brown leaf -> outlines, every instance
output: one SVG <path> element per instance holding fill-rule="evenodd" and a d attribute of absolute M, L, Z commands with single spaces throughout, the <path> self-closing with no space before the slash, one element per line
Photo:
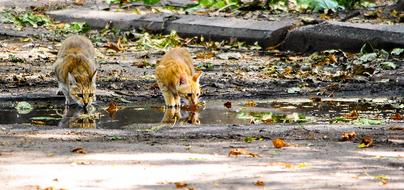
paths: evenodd
<path fill-rule="evenodd" d="M 244 149 L 243 149 L 235 148 L 237 149 L 233 149 L 229 151 L 228 155 L 229 157 L 234 156 L 236 157 L 240 155 L 249 155 L 251 157 L 261 157 L 261 156 L 255 153 L 248 151 Z"/>
<path fill-rule="evenodd" d="M 116 113 L 119 109 L 118 105 L 114 102 L 110 102 L 109 105 L 109 107 L 105 110 L 108 112 L 110 117 L 113 118 Z"/>
<path fill-rule="evenodd" d="M 196 57 L 198 59 L 209 59 L 215 56 L 216 55 L 212 52 L 201 52 L 197 54 Z"/>
<path fill-rule="evenodd" d="M 257 180 L 255 184 L 257 186 L 265 186 L 265 183 L 263 181 L 259 180 Z"/>
<path fill-rule="evenodd" d="M 351 120 L 357 119 L 359 115 L 356 110 L 353 110 L 352 112 L 343 116 L 344 118 L 349 119 L 353 119 Z"/>
<path fill-rule="evenodd" d="M 71 152 L 81 154 L 87 154 L 87 152 L 84 148 L 80 147 L 79 147 L 72 149 Z"/>
<path fill-rule="evenodd" d="M 290 56 L 289 55 L 288 60 L 296 62 L 296 61 L 300 61 L 304 59 L 304 57 L 300 56 Z"/>
<path fill-rule="evenodd" d="M 31 123 L 35 125 L 45 125 L 45 122 L 43 121 L 36 120 L 32 120 Z"/>
<path fill-rule="evenodd" d="M 118 52 L 124 50 L 124 49 L 121 43 L 121 39 L 119 38 L 116 44 L 112 42 L 108 42 L 107 45 L 104 45 L 105 48 L 114 50 L 114 51 Z"/>
<path fill-rule="evenodd" d="M 356 132 L 354 131 L 350 131 L 352 132 L 343 132 L 341 135 L 341 140 L 344 141 L 349 141 L 353 140 L 356 136 Z"/>
<path fill-rule="evenodd" d="M 177 189 L 178 188 L 184 188 L 188 186 L 188 184 L 183 182 L 176 182 L 174 183 Z"/>
<path fill-rule="evenodd" d="M 358 146 L 361 148 L 365 148 L 369 147 L 373 144 L 373 140 L 371 136 L 365 135 L 361 141 L 360 145 Z"/>
<path fill-rule="evenodd" d="M 338 62 L 337 58 L 334 54 L 330 54 L 328 57 L 332 63 L 337 63 Z"/>
<path fill-rule="evenodd" d="M 229 109 L 231 109 L 232 105 L 232 103 L 228 101 L 229 102 L 224 103 L 224 106 Z"/>
<path fill-rule="evenodd" d="M 272 162 L 267 165 L 269 166 L 282 166 L 282 167 L 290 169 L 290 168 L 294 168 L 294 165 L 290 163 L 284 162 Z"/>
<path fill-rule="evenodd" d="M 258 104 L 253 100 L 249 100 L 245 102 L 244 106 L 249 107 L 254 107 Z"/>
<path fill-rule="evenodd" d="M 314 102 L 321 102 L 322 101 L 321 97 L 313 96 L 309 98 Z"/>
<path fill-rule="evenodd" d="M 74 0 L 74 4 L 76 5 L 80 5 L 80 6 L 84 5 L 85 1 L 86 0 Z"/>
<path fill-rule="evenodd" d="M 293 68 L 289 66 L 287 67 L 283 70 L 282 75 L 285 75 L 283 76 L 288 75 L 289 75 L 293 72 Z"/>
<path fill-rule="evenodd" d="M 282 139 L 278 138 L 273 140 L 272 141 L 272 142 L 275 148 L 282 148 L 286 146 L 288 146 L 288 144 Z"/>
<path fill-rule="evenodd" d="M 403 120 L 404 119 L 403 116 L 402 117 L 400 113 L 396 113 L 390 117 L 392 118 L 390 119 L 397 120 Z"/>
<path fill-rule="evenodd" d="M 325 20 L 329 20 L 330 18 L 331 17 L 326 14 L 320 14 L 320 19 Z"/>
<path fill-rule="evenodd" d="M 404 128 L 399 126 L 393 126 L 389 127 L 389 130 L 404 130 Z"/>

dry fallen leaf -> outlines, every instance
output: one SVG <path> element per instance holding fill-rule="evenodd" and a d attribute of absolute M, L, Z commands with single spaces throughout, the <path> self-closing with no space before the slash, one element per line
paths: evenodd
<path fill-rule="evenodd" d="M 183 182 L 174 182 L 174 183 L 177 189 L 178 188 L 183 188 L 188 186 L 188 184 Z"/>
<path fill-rule="evenodd" d="M 265 186 L 265 183 L 263 181 L 259 180 L 257 180 L 255 184 L 257 186 Z"/>
<path fill-rule="evenodd" d="M 304 57 L 300 56 L 290 56 L 289 55 L 288 60 L 293 61 L 295 62 L 300 61 L 304 59 Z"/>
<path fill-rule="evenodd" d="M 356 110 L 353 110 L 351 113 L 347 114 L 344 115 L 344 118 L 349 119 L 353 119 L 351 120 L 357 119 L 359 115 Z"/>
<path fill-rule="evenodd" d="M 85 1 L 86 0 L 75 0 L 74 3 L 76 5 L 81 5 L 79 6 L 84 5 Z"/>
<path fill-rule="evenodd" d="M 196 57 L 198 59 L 209 59 L 215 56 L 216 55 L 212 52 L 201 52 L 197 54 Z"/>
<path fill-rule="evenodd" d="M 321 102 L 321 97 L 314 96 L 312 97 L 309 98 L 314 102 Z"/>
<path fill-rule="evenodd" d="M 232 105 L 232 103 L 228 101 L 229 102 L 224 103 L 224 106 L 229 109 L 231 109 Z"/>
<path fill-rule="evenodd" d="M 253 100 L 249 100 L 245 102 L 244 106 L 249 107 L 254 107 L 258 104 Z"/>
<path fill-rule="evenodd" d="M 379 180 L 381 185 L 386 185 L 388 182 L 388 177 L 383 175 L 378 175 L 380 176 L 374 176 L 373 175 L 374 179 Z"/>
<path fill-rule="evenodd" d="M 35 125 L 45 125 L 45 122 L 43 121 L 36 120 L 32 120 L 31 123 Z"/>
<path fill-rule="evenodd" d="M 88 161 L 75 161 L 71 163 L 73 164 L 71 165 L 89 165 L 92 163 Z"/>
<path fill-rule="evenodd" d="M 393 126 L 389 127 L 389 130 L 404 130 L 404 127 L 396 126 Z"/>
<path fill-rule="evenodd" d="M 334 54 L 330 54 L 328 57 L 332 63 L 337 63 L 338 61 L 335 55 Z"/>
<path fill-rule="evenodd" d="M 114 43 L 110 42 L 103 46 L 105 47 L 105 48 L 114 50 L 114 51 L 118 52 L 124 50 L 124 49 L 121 43 L 121 39 L 119 38 L 117 42 L 118 43 Z"/>
<path fill-rule="evenodd" d="M 361 148 L 365 148 L 369 147 L 373 144 L 373 140 L 372 137 L 371 137 L 367 135 L 365 135 L 361 141 L 360 145 L 357 147 Z"/>
<path fill-rule="evenodd" d="M 354 131 L 350 131 L 352 132 L 343 132 L 341 135 L 341 140 L 344 141 L 348 141 L 353 140 L 356 136 L 356 132 Z"/>
<path fill-rule="evenodd" d="M 109 105 L 109 107 L 105 110 L 110 114 L 108 115 L 112 118 L 119 109 L 118 105 L 114 102 L 110 102 Z"/>
<path fill-rule="evenodd" d="M 282 139 L 278 138 L 273 140 L 272 141 L 272 142 L 275 148 L 282 148 L 286 146 L 288 146 L 288 144 Z"/>
<path fill-rule="evenodd" d="M 244 149 L 235 148 L 237 149 L 233 149 L 229 151 L 228 155 L 229 157 L 234 156 L 236 157 L 240 155 L 248 155 L 255 158 L 256 157 L 262 157 L 258 155 L 258 154 L 250 152 Z"/>
<path fill-rule="evenodd" d="M 87 154 L 87 152 L 84 148 L 80 147 L 79 147 L 72 149 L 71 152 L 81 154 Z"/>
<path fill-rule="evenodd" d="M 290 168 L 294 168 L 294 165 L 290 163 L 284 162 L 272 162 L 267 165 L 269 166 L 281 166 L 285 168 L 292 169 Z"/>
<path fill-rule="evenodd" d="M 402 117 L 400 113 L 396 113 L 390 117 L 392 118 L 390 119 L 397 120 L 403 120 L 404 119 L 403 116 Z"/>

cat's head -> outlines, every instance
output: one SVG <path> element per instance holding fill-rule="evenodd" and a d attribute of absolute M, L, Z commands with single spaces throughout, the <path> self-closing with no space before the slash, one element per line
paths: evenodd
<path fill-rule="evenodd" d="M 180 96 L 184 97 L 192 104 L 190 105 L 195 105 L 198 103 L 201 92 L 199 82 L 200 78 L 202 74 L 202 71 L 199 71 L 192 76 L 193 77 L 188 77 L 185 75 L 180 76 L 179 84 L 177 85 L 177 89 Z"/>
<path fill-rule="evenodd" d="M 87 75 L 74 76 L 70 73 L 68 73 L 68 78 L 70 85 L 70 94 L 74 101 L 79 105 L 83 107 L 86 107 L 90 105 L 94 102 L 96 101 L 96 71 L 89 76 Z"/>

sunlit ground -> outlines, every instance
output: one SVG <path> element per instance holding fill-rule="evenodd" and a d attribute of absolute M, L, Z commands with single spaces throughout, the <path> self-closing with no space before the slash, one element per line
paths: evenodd
<path fill-rule="evenodd" d="M 175 189 L 174 182 L 182 182 L 198 189 L 257 189 L 256 182 L 261 181 L 265 182 L 264 189 L 288 189 L 292 187 L 299 189 L 338 189 L 343 186 L 355 189 L 399 189 L 404 187 L 403 172 L 404 151 L 387 148 L 358 149 L 355 144 L 349 142 L 339 143 L 318 142 L 315 146 L 290 147 L 279 150 L 275 149 L 266 142 L 251 143 L 245 148 L 258 153 L 262 157 L 252 158 L 246 156 L 232 157 L 226 156 L 231 144 L 239 146 L 233 142 L 209 143 L 191 143 L 187 146 L 182 145 L 162 144 L 153 146 L 136 143 L 132 144 L 122 143 L 86 143 L 80 144 L 86 148 L 87 154 L 77 154 L 69 152 L 70 148 L 76 147 L 78 143 L 58 141 L 46 146 L 50 150 L 24 151 L 23 148 L 3 153 L 0 159 L 0 183 L 7 189 L 30 189 L 50 187 L 70 189 Z M 385 176 L 387 180 L 384 185 L 382 181 L 380 176 Z M 131 150 L 124 150 L 128 145 Z"/>

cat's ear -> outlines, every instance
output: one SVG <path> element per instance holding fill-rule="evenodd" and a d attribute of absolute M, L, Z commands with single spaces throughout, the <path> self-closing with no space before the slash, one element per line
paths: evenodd
<path fill-rule="evenodd" d="M 93 73 L 91 79 L 93 81 L 91 82 L 95 84 L 96 83 L 96 79 L 97 71 L 93 71 L 95 72 Z"/>
<path fill-rule="evenodd" d="M 198 82 L 199 84 L 199 80 L 202 74 L 202 71 L 199 71 L 193 75 L 193 81 Z"/>
<path fill-rule="evenodd" d="M 68 80 L 70 85 L 76 85 L 76 81 L 74 77 L 71 73 L 68 73 Z"/>
<path fill-rule="evenodd" d="M 181 74 L 180 76 L 179 85 L 186 85 L 187 84 L 186 75 L 185 74 Z"/>

